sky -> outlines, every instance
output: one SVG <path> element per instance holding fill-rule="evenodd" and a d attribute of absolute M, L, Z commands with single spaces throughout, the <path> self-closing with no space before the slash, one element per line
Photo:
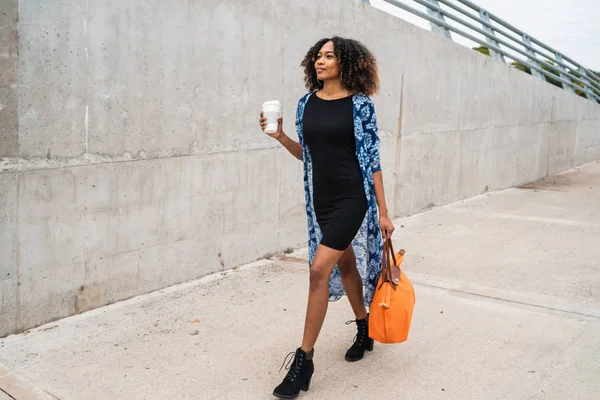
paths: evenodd
<path fill-rule="evenodd" d="M 471 1 L 526 33 L 590 69 L 600 71 L 600 0 L 471 0 Z M 388 3 L 384 0 L 369 0 L 373 6 L 426 29 L 430 29 L 429 22 L 415 16 Z M 453 40 L 471 47 L 479 45 L 458 36 L 452 32 Z M 420 11 L 425 11 L 425 7 L 411 0 L 398 0 Z M 448 9 L 456 14 L 454 10 Z"/>

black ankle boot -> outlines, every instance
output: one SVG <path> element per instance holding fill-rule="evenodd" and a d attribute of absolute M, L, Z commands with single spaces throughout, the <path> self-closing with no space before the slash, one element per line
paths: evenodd
<path fill-rule="evenodd" d="M 345 356 L 346 361 L 357 361 L 362 359 L 365 351 L 372 351 L 374 342 L 369 336 L 368 327 L 368 315 L 367 318 L 360 320 L 353 320 L 346 322 L 347 325 L 356 322 L 358 331 L 355 337 L 353 345 L 349 348 Z"/>
<path fill-rule="evenodd" d="M 299 394 L 301 390 L 308 391 L 312 375 L 314 371 L 314 365 L 312 359 L 312 354 L 315 350 L 311 350 L 311 359 L 307 361 L 307 353 L 300 348 L 298 348 L 295 353 L 289 353 L 280 369 L 285 365 L 287 358 L 292 355 L 294 356 L 287 365 L 288 372 L 282 383 L 275 388 L 273 395 L 280 398 L 296 398 Z"/>

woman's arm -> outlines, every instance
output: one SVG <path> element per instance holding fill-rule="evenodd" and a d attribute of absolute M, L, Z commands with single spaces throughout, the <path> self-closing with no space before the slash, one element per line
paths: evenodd
<path fill-rule="evenodd" d="M 390 239 L 395 229 L 395 228 L 388 214 L 388 209 L 386 204 L 383 180 L 381 169 L 373 173 L 374 186 L 375 190 L 376 198 L 379 211 L 379 221 L 380 227 L 382 234 L 384 240 Z"/>
<path fill-rule="evenodd" d="M 284 132 L 282 128 L 282 118 L 278 118 L 278 127 L 276 132 L 268 135 L 277 140 L 295 157 L 300 160 L 302 160 L 302 145 L 288 137 Z M 267 125 L 267 118 L 263 116 L 263 112 L 260 113 L 259 123 L 263 132 Z"/>
<path fill-rule="evenodd" d="M 300 160 L 302 160 L 302 148 L 301 144 L 289 138 L 282 130 L 280 134 L 276 139 L 295 157 Z"/>
<path fill-rule="evenodd" d="M 382 173 L 381 169 L 378 171 L 373 173 L 374 186 L 375 190 L 376 198 L 379 211 L 379 217 L 388 217 L 388 211 L 386 203 L 384 187 Z"/>

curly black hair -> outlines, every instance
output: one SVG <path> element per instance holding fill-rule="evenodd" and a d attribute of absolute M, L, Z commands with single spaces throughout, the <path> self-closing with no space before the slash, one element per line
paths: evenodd
<path fill-rule="evenodd" d="M 353 39 L 345 38 L 335 36 L 331 38 L 324 38 L 320 40 L 308 50 L 300 66 L 304 68 L 305 76 L 304 80 L 306 88 L 311 92 L 321 88 L 321 84 L 318 83 L 315 67 L 315 63 L 318 54 L 323 45 L 329 41 L 333 41 L 334 52 L 339 62 L 342 73 L 342 86 L 352 93 L 362 93 L 369 96 L 377 93 L 379 88 L 379 80 L 377 62 L 370 50 L 360 42 Z"/>

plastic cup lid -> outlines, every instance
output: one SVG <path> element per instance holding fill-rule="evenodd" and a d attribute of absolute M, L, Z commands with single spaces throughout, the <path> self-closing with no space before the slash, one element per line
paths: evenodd
<path fill-rule="evenodd" d="M 273 105 L 281 106 L 281 103 L 277 100 L 270 100 L 272 101 L 267 101 L 262 104 L 264 105 L 262 106 Z"/>

